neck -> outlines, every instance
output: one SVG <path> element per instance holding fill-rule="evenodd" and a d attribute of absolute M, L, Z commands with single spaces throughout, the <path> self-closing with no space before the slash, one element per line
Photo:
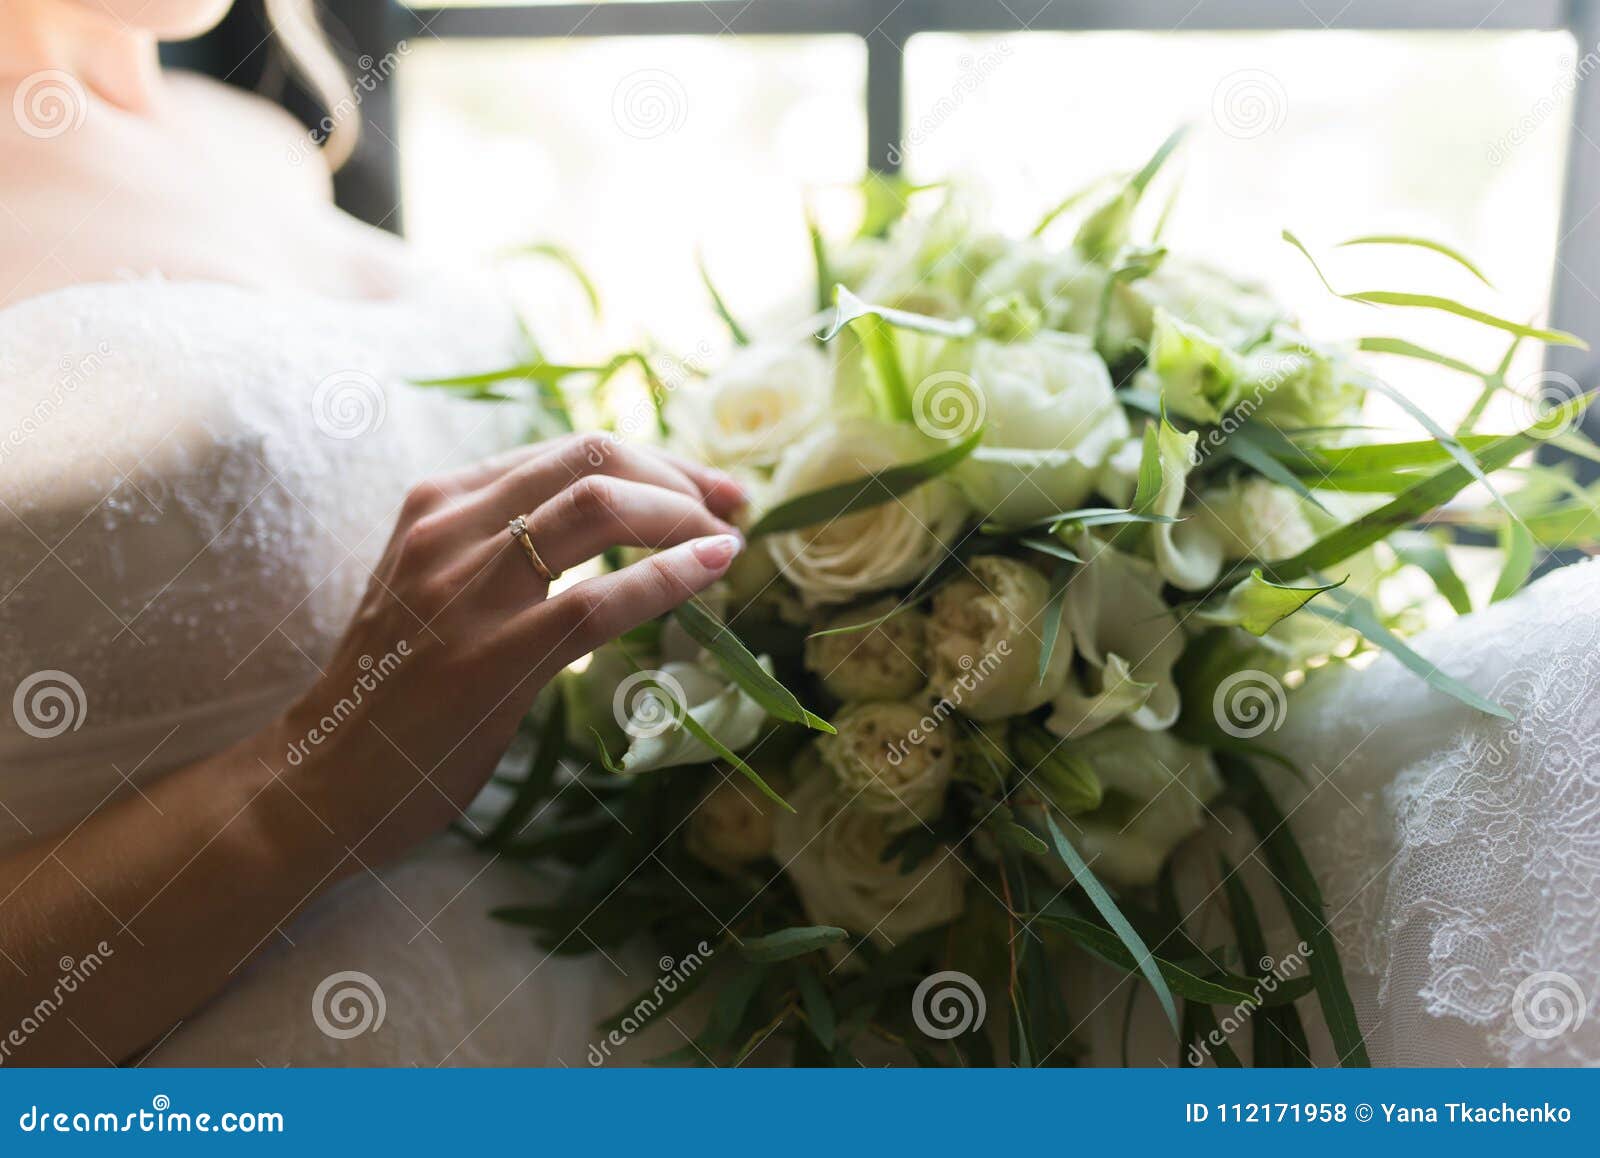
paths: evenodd
<path fill-rule="evenodd" d="M 46 70 L 63 70 L 103 100 L 137 114 L 151 110 L 159 88 L 160 72 L 156 38 L 148 31 L 131 28 L 92 8 L 61 0 L 0 0 L 0 77 L 15 80 Z"/>

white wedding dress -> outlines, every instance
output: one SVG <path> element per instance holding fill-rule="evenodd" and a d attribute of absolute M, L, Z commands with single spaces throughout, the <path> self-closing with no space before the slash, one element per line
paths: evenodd
<path fill-rule="evenodd" d="M 367 303 L 292 298 L 218 285 L 142 281 L 71 288 L 0 310 L 0 694 L 0 847 L 59 836 L 109 800 L 254 731 L 313 681 L 352 612 L 411 481 L 502 449 L 519 431 L 511 411 L 442 397 L 404 384 L 402 378 L 491 368 L 517 356 L 517 327 L 504 302 L 474 286 L 436 280 L 426 299 Z M 524 933 L 486 918 L 489 908 L 535 900 L 541 885 L 524 871 L 444 835 L 398 864 L 347 880 L 278 934 L 221 995 L 166 1036 L 144 1064 L 583 1064 L 596 1022 L 655 977 L 653 961 L 628 980 L 626 960 L 547 955 Z"/>
<path fill-rule="evenodd" d="M 141 282 L 73 288 L 0 310 L 0 690 L 14 710 L 0 712 L 0 847 L 63 833 L 110 799 L 258 728 L 313 680 L 356 602 L 410 480 L 492 452 L 515 435 L 513 414 L 405 387 L 403 377 L 483 368 L 515 356 L 516 328 L 501 302 L 475 288 L 441 281 L 427 299 L 364 304 L 292 298 L 214 285 Z M 1387 658 L 1363 672 L 1328 672 L 1297 693 L 1275 742 L 1309 769 L 1311 793 L 1282 782 L 1283 803 L 1320 877 L 1374 1062 L 1396 1064 L 1600 1063 L 1600 897 L 1600 565 L 1578 565 L 1544 579 L 1514 599 L 1422 637 L 1418 650 L 1520 715 L 1511 727 L 1438 694 Z M 596 1022 L 654 980 L 654 962 L 546 955 L 522 933 L 486 919 L 489 908 L 530 901 L 540 882 L 444 836 L 397 864 L 347 880 L 272 941 L 221 996 L 181 1024 L 153 1050 L 146 1064 L 586 1064 Z M 329 1009 L 345 974 L 361 974 L 375 1013 L 356 1034 Z M 1090 1018 L 1095 1060 L 1118 1061 L 1119 1002 Z M 1155 1026 L 1136 1033 L 1134 1060 L 1173 1062 L 1171 1033 Z M 1202 883 L 1215 851 L 1187 856 Z"/>

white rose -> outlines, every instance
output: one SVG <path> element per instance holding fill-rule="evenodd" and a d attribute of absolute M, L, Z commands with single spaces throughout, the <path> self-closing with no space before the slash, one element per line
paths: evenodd
<path fill-rule="evenodd" d="M 1133 887 L 1153 884 L 1174 848 L 1204 825 L 1207 804 L 1221 792 L 1222 782 L 1208 752 L 1181 743 L 1165 732 L 1146 732 L 1126 725 L 1103 730 L 1074 743 L 1071 752 L 1089 765 L 1104 790 L 1106 802 L 1097 810 L 1072 817 L 1073 823 L 1061 828 L 1101 879 L 1120 886 Z"/>
<path fill-rule="evenodd" d="M 882 815 L 889 827 L 899 829 L 937 817 L 942 810 L 946 790 L 955 769 L 955 743 L 939 729 L 940 722 L 917 705 L 901 702 L 871 702 L 846 705 L 831 721 L 837 734 L 819 736 L 815 745 L 824 764 L 833 772 L 845 794 L 852 798 L 852 806 Z"/>
<path fill-rule="evenodd" d="M 928 648 L 932 692 L 975 720 L 994 720 L 1025 713 L 1052 699 L 1061 689 L 1072 661 L 1072 640 L 1063 634 L 1056 640 L 1049 667 L 1042 679 L 1038 670 L 1045 624 L 1042 616 L 1049 599 L 1049 583 L 1039 572 L 1018 560 L 997 556 L 979 556 L 969 561 L 967 574 L 943 586 L 935 595 L 928 623 Z"/>
<path fill-rule="evenodd" d="M 1059 736 L 1081 736 L 1123 717 L 1142 729 L 1167 729 L 1176 721 L 1181 705 L 1172 670 L 1185 646 L 1183 631 L 1161 595 L 1162 578 L 1150 564 L 1116 550 L 1085 534 L 1073 545 L 1086 562 L 1070 580 L 1063 605 L 1063 627 L 1082 661 L 1081 674 L 1075 673 L 1057 695 L 1045 727 Z"/>
<path fill-rule="evenodd" d="M 842 701 L 861 700 L 898 700 L 910 698 L 926 686 L 925 613 L 915 608 L 898 609 L 898 599 L 887 597 L 832 617 L 821 623 L 824 630 L 855 625 L 890 616 L 870 629 L 830 635 L 811 635 L 804 644 L 805 667 L 817 676 L 828 691 Z"/>
<path fill-rule="evenodd" d="M 679 722 L 686 713 L 730 750 L 738 752 L 756 741 L 766 719 L 766 711 L 740 688 L 698 663 L 668 662 L 658 669 L 629 676 L 618 685 L 613 707 L 631 743 L 620 763 L 623 772 L 638 773 L 676 766 L 710 762 L 717 755 Z M 762 666 L 771 671 L 770 661 L 762 656 Z"/>
<path fill-rule="evenodd" d="M 777 815 L 774 825 L 774 853 L 793 881 L 810 920 L 867 935 L 878 944 L 888 948 L 908 937 L 954 920 L 963 912 L 965 871 L 955 860 L 956 853 L 947 847 L 933 850 L 909 872 L 902 873 L 898 856 L 884 860 L 883 852 L 896 835 L 882 814 L 846 805 L 847 799 L 828 771 L 813 769 L 789 799 L 796 812 Z"/>
<path fill-rule="evenodd" d="M 669 416 L 673 427 L 692 439 L 704 458 L 719 466 L 757 466 L 774 464 L 790 444 L 810 432 L 823 419 L 831 388 L 830 360 L 812 344 L 754 346 L 738 350 L 722 368 L 702 382 L 686 383 L 672 394 Z"/>
<path fill-rule="evenodd" d="M 933 433 L 965 434 L 984 424 L 983 442 L 951 475 L 983 517 L 1018 525 L 1083 505 L 1105 461 L 1129 434 L 1129 426 L 1106 367 L 1086 337 L 1045 331 L 1023 341 L 1001 342 L 982 339 L 970 344 L 970 363 L 964 370 L 937 368 L 921 380 L 914 393 L 918 424 Z M 971 415 L 962 427 L 951 423 L 965 413 Z"/>
<path fill-rule="evenodd" d="M 728 774 L 708 791 L 691 814 L 686 825 L 685 846 L 688 852 L 703 863 L 728 875 L 734 875 L 741 866 L 769 855 L 772 851 L 774 804 L 736 772 Z"/>
<path fill-rule="evenodd" d="M 810 605 L 845 602 L 865 593 L 913 582 L 933 567 L 964 524 L 967 510 L 954 486 L 937 478 L 909 492 L 825 524 L 769 535 L 764 542 L 780 569 Z M 768 498 L 770 505 L 833 485 L 859 480 L 873 472 L 920 459 L 938 451 L 940 443 L 919 433 L 912 425 L 859 420 L 820 429 L 789 449 L 777 467 Z"/>
<path fill-rule="evenodd" d="M 1307 518 L 1303 501 L 1290 490 L 1255 475 L 1200 493 L 1190 516 L 1210 530 L 1222 544 L 1225 557 L 1229 560 L 1248 558 L 1268 562 L 1290 558 L 1312 544 L 1316 537 Z"/>

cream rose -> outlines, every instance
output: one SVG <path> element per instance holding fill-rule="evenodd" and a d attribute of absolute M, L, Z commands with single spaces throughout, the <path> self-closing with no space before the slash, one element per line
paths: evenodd
<path fill-rule="evenodd" d="M 965 521 L 967 510 L 955 487 L 941 480 L 934 480 L 897 497 L 827 523 L 767 536 L 766 545 L 781 571 L 810 605 L 845 602 L 866 593 L 913 582 L 936 564 Z M 912 425 L 859 420 L 820 429 L 789 449 L 777 467 L 768 498 L 769 505 L 935 454 L 942 444 L 923 435 Z"/>
<path fill-rule="evenodd" d="M 817 676 L 830 693 L 842 700 L 906 700 L 927 686 L 925 634 L 926 614 L 916 608 L 900 609 L 898 600 L 888 596 L 855 610 L 844 612 L 823 621 L 823 630 L 855 625 L 893 615 L 869 629 L 833 635 L 812 635 L 805 641 L 804 660 L 806 668 Z"/>
<path fill-rule="evenodd" d="M 908 937 L 955 920 L 963 911 L 965 870 L 957 863 L 954 849 L 934 849 L 909 872 L 901 872 L 899 858 L 882 856 L 895 834 L 883 814 L 847 805 L 848 798 L 828 771 L 813 769 L 789 799 L 796 812 L 779 814 L 774 821 L 774 852 L 793 882 L 811 921 L 836 925 L 866 936 L 886 948 Z"/>
<path fill-rule="evenodd" d="M 706 459 L 719 466 L 761 466 L 775 463 L 791 443 L 809 433 L 823 420 L 831 388 L 830 360 L 811 344 L 754 346 L 737 351 L 724 367 L 703 382 L 686 383 L 673 393 L 668 412 L 673 428 L 692 440 Z"/>
<path fill-rule="evenodd" d="M 1000 556 L 978 556 L 968 563 L 968 573 L 944 586 L 935 595 L 927 629 L 932 692 L 975 720 L 993 720 L 1025 713 L 1052 699 L 1064 685 L 1072 657 L 1072 641 L 1064 633 L 1056 641 L 1049 667 L 1042 679 L 1038 670 L 1045 626 L 1043 614 L 1049 599 L 1049 584 L 1042 574 L 1020 561 Z"/>
<path fill-rule="evenodd" d="M 774 804 L 736 773 L 729 773 L 706 793 L 689 817 L 685 832 L 685 847 L 689 853 L 704 864 L 731 876 L 745 865 L 770 854 L 772 850 Z"/>
<path fill-rule="evenodd" d="M 919 424 L 935 433 L 964 434 L 983 426 L 982 444 L 955 471 L 952 476 L 981 515 L 1005 523 L 1022 524 L 1083 505 L 1105 461 L 1130 433 L 1127 418 L 1115 395 L 1108 370 L 1086 337 L 1045 331 L 1022 341 L 1002 342 L 981 339 L 971 344 L 970 363 L 965 369 L 936 369 L 917 386 L 913 399 Z"/>
<path fill-rule="evenodd" d="M 837 734 L 819 736 L 815 745 L 824 765 L 832 771 L 845 794 L 854 798 L 852 806 L 882 815 L 890 828 L 900 829 L 936 817 L 942 809 L 945 792 L 956 766 L 955 741 L 940 729 L 940 721 L 916 705 L 902 702 L 869 702 L 846 705 L 831 721 Z"/>

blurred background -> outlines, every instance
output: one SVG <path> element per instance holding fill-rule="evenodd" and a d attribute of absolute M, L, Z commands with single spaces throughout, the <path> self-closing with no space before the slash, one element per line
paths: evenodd
<path fill-rule="evenodd" d="M 1334 298 L 1280 234 L 1289 227 L 1311 246 L 1336 288 L 1440 292 L 1516 320 L 1545 319 L 1600 340 L 1600 213 L 1600 126 L 1586 130 L 1584 79 L 1600 60 L 1592 5 L 1531 0 L 1127 0 L 659 0 L 655 2 L 404 6 L 384 0 L 321 0 L 321 12 L 353 78 L 366 133 L 359 154 L 338 181 L 342 204 L 449 259 L 493 260 L 520 243 L 557 242 L 593 276 L 605 308 L 596 325 L 575 283 L 548 261 L 502 260 L 504 274 L 557 360 L 583 360 L 649 336 L 671 351 L 717 350 L 725 339 L 698 280 L 697 252 L 738 314 L 754 318 L 811 292 L 807 208 L 830 235 L 849 236 L 862 212 L 850 189 L 872 166 L 920 181 L 953 178 L 977 185 L 1001 226 L 1028 229 L 1060 197 L 1102 173 L 1137 167 L 1178 123 L 1192 125 L 1164 241 L 1271 284 L 1318 336 L 1398 335 L 1491 369 L 1505 349 L 1493 333 L 1425 310 L 1378 312 Z M 174 49 L 174 60 L 276 96 L 312 126 L 326 113 L 289 82 L 263 29 L 257 0 L 247 0 L 206 40 Z M 1447 425 L 1464 413 L 1476 389 L 1461 376 L 1408 361 L 1394 364 L 1395 380 Z M 1386 247 L 1333 248 L 1338 241 L 1366 233 L 1418 233 L 1463 249 L 1494 282 L 1491 290 L 1433 254 Z M 1568 355 L 1560 366 L 1590 385 L 1589 355 Z M 1538 374 L 1542 353 L 1526 349 L 1511 378 Z"/>

